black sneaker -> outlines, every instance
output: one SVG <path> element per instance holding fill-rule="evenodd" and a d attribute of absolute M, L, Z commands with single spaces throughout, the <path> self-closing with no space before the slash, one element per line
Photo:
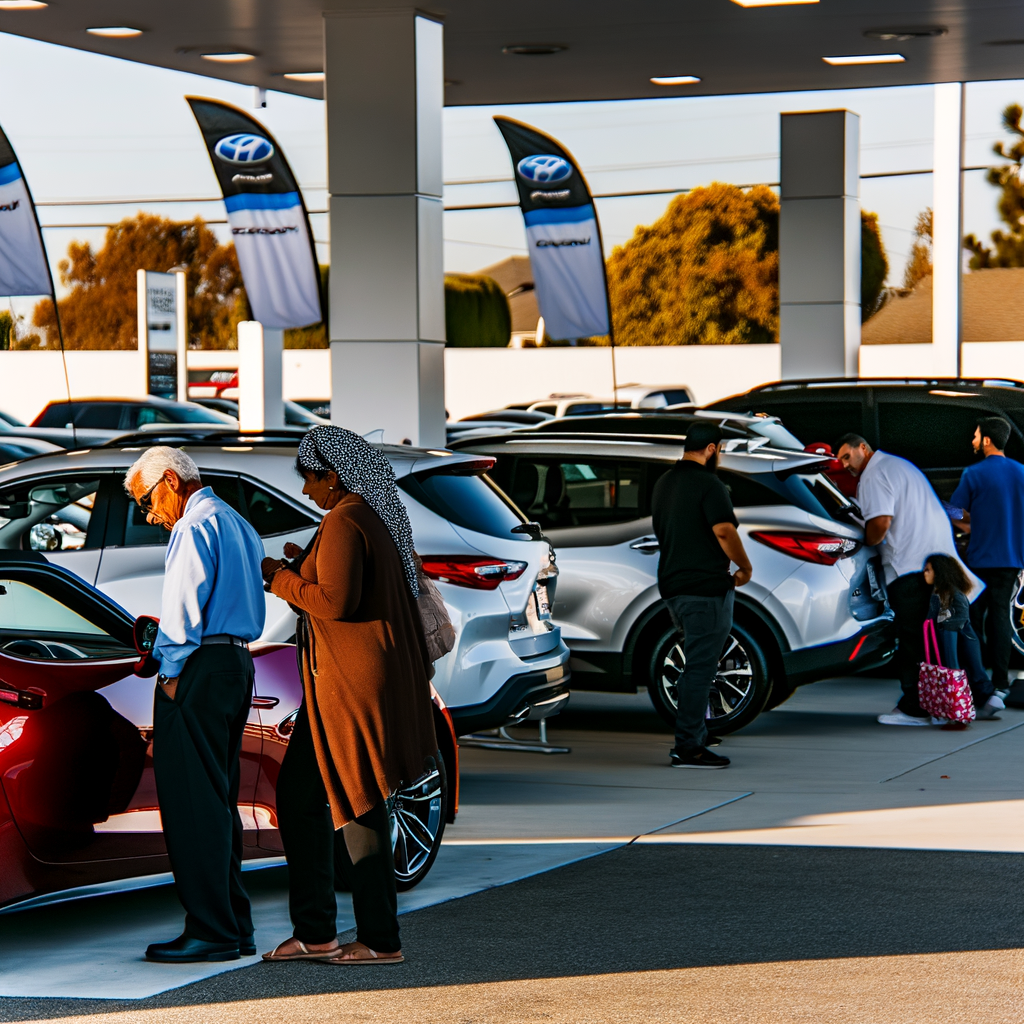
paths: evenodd
<path fill-rule="evenodd" d="M 722 741 L 721 737 L 709 733 L 704 746 L 708 748 L 721 745 Z"/>
<path fill-rule="evenodd" d="M 707 769 L 720 769 L 728 767 L 731 763 L 729 759 L 711 752 L 705 747 L 682 753 L 673 750 L 670 755 L 670 766 L 674 768 Z"/>

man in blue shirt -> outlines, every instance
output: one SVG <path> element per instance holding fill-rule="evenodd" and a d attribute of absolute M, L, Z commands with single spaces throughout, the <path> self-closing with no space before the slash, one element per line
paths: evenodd
<path fill-rule="evenodd" d="M 987 653 L 995 690 L 1009 689 L 1008 670 L 1011 652 L 1010 606 L 1017 588 L 1018 575 L 1024 566 L 1024 466 L 1004 455 L 1011 432 L 1011 424 L 1001 417 L 988 417 L 979 421 L 973 441 L 974 452 L 983 456 L 982 461 L 965 469 L 960 482 L 951 499 L 951 504 L 964 510 L 964 527 L 970 534 L 967 563 L 974 573 L 984 581 L 987 590 L 972 605 L 972 618 L 975 631 L 986 639 Z M 1007 703 L 1024 708 L 1024 693 L 1013 692 Z"/>
<path fill-rule="evenodd" d="M 152 655 L 160 664 L 154 707 L 153 765 L 165 839 L 179 897 L 186 911 L 185 932 L 174 941 L 150 944 L 146 957 L 163 962 L 225 961 L 256 953 L 250 905 L 241 878 L 242 827 L 237 808 L 242 737 L 252 699 L 254 670 L 247 644 L 260 636 L 264 627 L 265 605 L 261 567 L 264 550 L 258 534 L 246 520 L 202 484 L 197 466 L 184 451 L 161 446 L 148 449 L 126 473 L 125 487 L 150 521 L 172 531 L 166 554 L 160 628 Z"/>

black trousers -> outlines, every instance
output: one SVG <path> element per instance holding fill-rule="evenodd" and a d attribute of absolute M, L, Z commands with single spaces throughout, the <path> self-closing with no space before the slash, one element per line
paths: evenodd
<path fill-rule="evenodd" d="M 241 877 L 242 826 L 237 809 L 242 738 L 252 698 L 254 675 L 252 658 L 247 649 L 230 645 L 202 646 L 190 656 L 180 676 L 173 701 L 157 686 L 154 711 L 153 763 L 164 833 L 179 898 L 186 912 L 185 933 L 200 940 L 228 943 L 253 934 L 251 910 Z"/>
<path fill-rule="evenodd" d="M 674 625 L 683 632 L 684 671 L 677 684 L 677 713 L 675 733 L 675 750 L 681 753 L 690 753 L 705 747 L 708 737 L 706 722 L 710 690 L 717 674 L 717 669 L 733 623 L 735 592 L 731 590 L 723 596 L 698 596 L 686 595 L 669 598 L 666 602 Z"/>
<path fill-rule="evenodd" d="M 1005 689 L 1009 687 L 1008 672 L 1012 648 L 1010 614 L 1010 605 L 1016 591 L 1019 568 L 972 568 L 973 572 L 986 584 L 986 589 L 971 607 L 972 624 L 977 635 L 984 640 L 984 648 L 995 689 Z"/>
<path fill-rule="evenodd" d="M 306 943 L 330 943 L 337 935 L 335 880 L 337 875 L 338 888 L 351 889 L 358 941 L 378 952 L 396 952 L 401 948 L 397 915 L 397 895 L 389 820 L 384 800 L 355 821 L 376 833 L 377 851 L 352 863 L 342 831 L 335 831 L 313 743 L 305 703 L 297 718 L 279 774 L 276 794 L 278 821 L 289 869 L 289 908 L 296 938 Z"/>
<path fill-rule="evenodd" d="M 902 691 L 902 695 L 897 705 L 898 709 L 913 717 L 928 717 L 920 705 L 918 693 L 919 664 L 924 660 L 923 627 L 924 621 L 927 616 L 932 589 L 924 581 L 923 571 L 901 575 L 887 586 L 888 600 L 895 617 L 895 626 L 898 644 L 895 662 Z"/>

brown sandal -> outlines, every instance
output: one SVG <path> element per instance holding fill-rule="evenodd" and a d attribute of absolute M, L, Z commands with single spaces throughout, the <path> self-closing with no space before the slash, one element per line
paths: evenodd
<path fill-rule="evenodd" d="M 340 955 L 336 954 L 323 958 L 320 962 L 338 965 L 379 965 L 400 963 L 404 962 L 404 957 L 400 950 L 394 953 L 378 953 L 362 943 L 354 942 L 341 945 L 339 949 Z M 364 952 L 368 955 L 351 955 Z"/>
<path fill-rule="evenodd" d="M 300 940 L 294 939 L 302 952 L 287 954 L 280 954 L 279 950 L 293 939 L 291 938 L 282 942 L 271 952 L 263 954 L 262 959 L 266 961 L 297 961 L 302 960 L 315 961 L 336 956 L 343 947 L 339 945 L 327 950 L 311 950 Z"/>

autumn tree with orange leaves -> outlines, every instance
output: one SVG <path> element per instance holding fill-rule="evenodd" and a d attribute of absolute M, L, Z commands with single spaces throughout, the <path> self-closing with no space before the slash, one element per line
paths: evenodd
<path fill-rule="evenodd" d="M 182 268 L 186 274 L 190 345 L 206 349 L 227 349 L 235 346 L 237 322 L 251 317 L 233 244 L 220 244 L 211 230 L 200 220 L 177 222 L 143 212 L 108 229 L 103 247 L 95 251 L 88 242 L 71 242 L 67 257 L 58 264 L 61 282 L 70 293 L 58 303 L 67 349 L 137 349 L 137 269 L 165 271 Z M 48 298 L 35 305 L 33 326 L 44 329 L 56 345 L 56 325 L 52 302 Z"/>
<path fill-rule="evenodd" d="M 723 183 L 713 183 L 676 197 L 653 225 L 638 227 L 628 243 L 614 249 L 606 264 L 616 344 L 622 346 L 757 343 L 779 340 L 779 199 L 769 187 L 760 185 L 747 189 Z M 876 214 L 862 212 L 862 303 L 865 318 L 875 312 L 889 271 Z"/>
<path fill-rule="evenodd" d="M 776 341 L 778 334 L 778 197 L 766 186 L 756 186 L 748 190 L 716 182 L 673 199 L 663 216 L 649 226 L 638 227 L 631 241 L 614 249 L 607 264 L 616 345 L 726 344 Z"/>

